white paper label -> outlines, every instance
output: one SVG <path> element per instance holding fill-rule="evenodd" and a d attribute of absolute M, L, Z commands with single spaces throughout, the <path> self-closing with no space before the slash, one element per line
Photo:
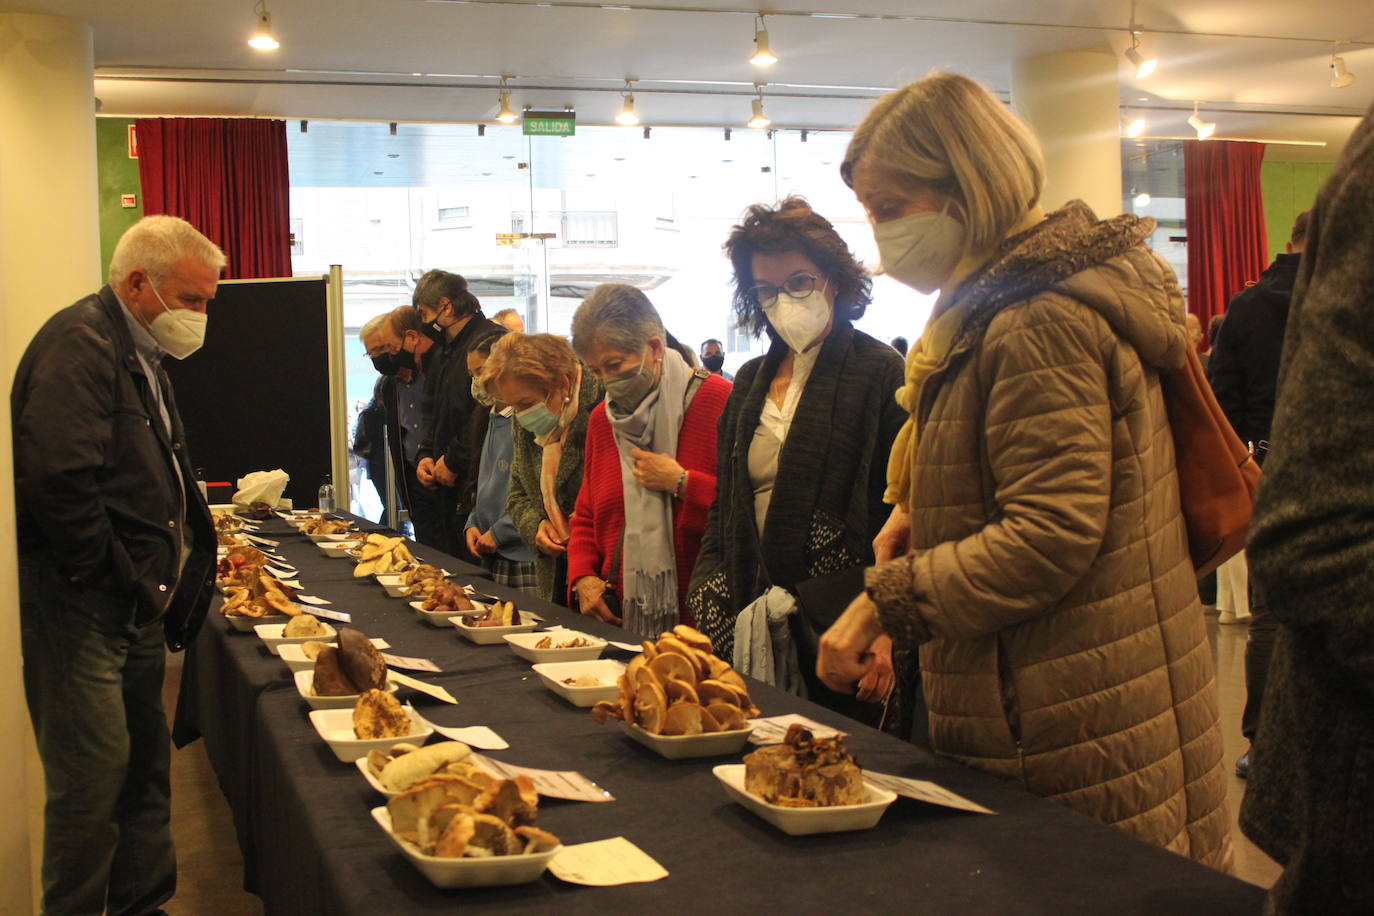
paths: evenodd
<path fill-rule="evenodd" d="M 279 542 L 277 541 L 250 534 L 244 534 L 245 538 L 254 543 L 263 546 L 275 548 L 279 546 Z"/>
<path fill-rule="evenodd" d="M 547 797 L 589 802 L 607 802 L 615 800 L 612 795 L 576 771 L 555 771 L 524 767 L 497 761 L 475 753 L 470 759 L 475 763 L 505 778 L 514 778 L 522 774 L 530 778 L 539 794 Z"/>
<path fill-rule="evenodd" d="M 830 738 L 844 733 L 798 714 L 790 714 L 773 717 L 750 719 L 749 723 L 754 729 L 748 741 L 756 745 L 766 745 L 782 743 L 791 724 L 799 724 L 810 730 L 815 738 L 821 739 Z"/>
<path fill-rule="evenodd" d="M 644 647 L 640 644 L 634 644 L 626 642 L 610 641 L 609 645 L 626 651 L 635 652 L 640 652 Z"/>
<path fill-rule="evenodd" d="M 297 595 L 294 600 L 301 603 L 312 605 L 328 605 L 333 603 L 329 601 L 313 595 Z"/>
<path fill-rule="evenodd" d="M 389 678 L 400 684 L 412 688 L 449 704 L 457 704 L 458 700 L 442 687 L 425 683 L 393 670 L 389 672 Z M 438 731 L 438 726 L 433 723 L 428 723 Z M 388 646 L 378 646 L 383 649 Z"/>
<path fill-rule="evenodd" d="M 964 811 L 986 814 L 995 814 L 994 811 L 960 796 L 932 782 L 900 777 L 864 770 L 864 778 L 875 785 L 889 790 L 903 796 L 927 803 Z"/>
<path fill-rule="evenodd" d="M 589 886 L 609 886 L 656 881 L 668 876 L 669 872 L 659 863 L 624 837 L 615 838 L 563 847 L 549 863 L 549 871 L 562 881 Z"/>
<path fill-rule="evenodd" d="M 441 669 L 431 659 L 397 656 L 383 653 L 382 658 L 388 666 L 410 670 L 440 673 Z"/>
<path fill-rule="evenodd" d="M 308 607 L 303 609 L 308 613 L 317 617 L 347 623 L 352 622 L 351 614 L 335 610 L 316 607 Z"/>
<path fill-rule="evenodd" d="M 452 740 L 463 742 L 472 747 L 484 750 L 500 750 L 509 749 L 509 744 L 498 733 L 486 726 L 454 727 L 447 727 L 441 726 L 431 721 L 429 724 L 440 734 Z"/>

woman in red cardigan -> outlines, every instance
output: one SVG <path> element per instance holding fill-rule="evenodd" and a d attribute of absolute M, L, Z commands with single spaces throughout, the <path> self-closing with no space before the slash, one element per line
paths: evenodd
<path fill-rule="evenodd" d="M 685 596 L 716 487 L 716 427 L 732 386 L 722 378 L 691 367 L 676 350 L 665 345 L 666 334 L 658 313 L 640 289 L 607 283 L 594 289 L 576 312 L 572 325 L 573 347 L 590 372 L 605 386 L 606 397 L 590 416 L 585 448 L 583 481 L 570 527 L 567 570 L 575 608 L 648 639 L 692 618 L 685 608 Z"/>

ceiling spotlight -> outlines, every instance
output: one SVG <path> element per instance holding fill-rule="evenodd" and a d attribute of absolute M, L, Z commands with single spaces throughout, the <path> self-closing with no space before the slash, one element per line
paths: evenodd
<path fill-rule="evenodd" d="M 772 123 L 770 118 L 765 114 L 762 93 L 763 84 L 756 84 L 756 97 L 752 102 L 752 116 L 747 123 L 747 127 L 758 129 L 767 127 Z"/>
<path fill-rule="evenodd" d="M 1143 116 L 1139 116 L 1128 122 L 1126 129 L 1126 133 L 1128 137 L 1134 139 L 1140 137 L 1145 131 L 1147 125 L 1146 120 Z"/>
<path fill-rule="evenodd" d="M 640 123 L 640 119 L 635 110 L 634 96 L 632 91 L 633 80 L 626 79 L 625 89 L 622 93 L 623 101 L 622 110 L 614 117 L 617 123 L 624 126 L 635 126 Z"/>
<path fill-rule="evenodd" d="M 723 130 L 723 137 L 725 141 L 730 141 L 732 138 L 732 129 L 729 127 L 725 127 Z"/>
<path fill-rule="evenodd" d="M 800 134 L 800 142 L 805 143 L 808 141 L 809 131 L 803 129 Z"/>
<path fill-rule="evenodd" d="M 643 128 L 643 139 L 648 140 L 651 138 L 651 127 L 647 126 Z"/>
<path fill-rule="evenodd" d="M 1132 44 L 1125 54 L 1127 59 L 1135 69 L 1135 79 L 1140 80 L 1146 79 L 1155 71 L 1158 65 L 1158 58 L 1148 57 L 1140 50 L 1140 33 L 1132 26 Z"/>
<path fill-rule="evenodd" d="M 1356 76 L 1348 71 L 1343 58 L 1336 55 L 1337 43 L 1333 43 L 1330 67 L 1333 74 L 1329 85 L 1333 88 L 1346 88 L 1352 85 L 1356 80 Z"/>
<path fill-rule="evenodd" d="M 303 119 L 299 123 L 299 129 L 301 133 L 308 133 L 308 121 Z"/>
<path fill-rule="evenodd" d="M 500 80 L 499 103 L 499 111 L 495 117 L 498 122 L 505 124 L 511 124 L 519 119 L 519 115 L 512 107 L 510 101 L 510 91 L 508 85 L 508 77 L 502 76 Z"/>
<path fill-rule="evenodd" d="M 1152 199 L 1148 192 L 1141 192 L 1137 193 L 1133 187 L 1132 191 L 1133 197 L 1133 203 L 1136 208 L 1143 208 L 1149 205 Z"/>
<path fill-rule="evenodd" d="M 1206 140 L 1212 137 L 1215 132 L 1217 125 L 1213 122 L 1205 122 L 1199 117 L 1198 103 L 1195 102 L 1194 110 L 1193 114 L 1188 117 L 1187 122 L 1196 132 L 1198 140 Z"/>
<path fill-rule="evenodd" d="M 389 134 L 392 136 L 396 136 L 398 133 L 398 126 L 397 122 L 389 122 Z"/>
<path fill-rule="evenodd" d="M 269 51 L 278 49 L 281 45 L 274 36 L 271 24 L 271 16 L 266 7 L 265 0 L 258 0 L 254 7 L 254 12 L 257 19 L 257 25 L 247 44 L 260 51 Z"/>
<path fill-rule="evenodd" d="M 477 134 L 480 138 L 485 136 L 486 124 L 481 123 L 476 124 L 477 130 Z"/>
<path fill-rule="evenodd" d="M 759 67 L 767 67 L 773 65 L 779 60 L 771 50 L 768 32 L 764 24 L 763 16 L 759 14 L 756 18 L 755 51 L 749 60 L 752 65 Z"/>

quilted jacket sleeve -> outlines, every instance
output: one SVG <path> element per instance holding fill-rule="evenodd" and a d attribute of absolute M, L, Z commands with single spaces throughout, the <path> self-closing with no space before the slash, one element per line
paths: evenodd
<path fill-rule="evenodd" d="M 969 639 L 991 634 L 1051 610 L 1091 568 L 1105 534 L 1111 495 L 1111 421 L 1106 362 L 1110 331 L 1086 310 L 1051 296 L 1002 313 L 990 325 L 979 357 L 961 370 L 977 372 L 984 398 L 982 439 L 995 483 L 996 519 L 971 535 L 869 569 L 867 582 L 885 628 L 900 645 L 935 638 Z M 938 486 L 940 474 L 978 473 L 964 465 L 918 475 L 918 486 Z"/>

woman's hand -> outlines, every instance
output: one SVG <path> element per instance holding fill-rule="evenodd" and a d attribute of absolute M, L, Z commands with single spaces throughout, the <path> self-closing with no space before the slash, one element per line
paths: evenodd
<path fill-rule="evenodd" d="M 490 530 L 481 534 L 476 543 L 475 554 L 485 557 L 496 553 L 497 547 L 495 540 Z"/>
<path fill-rule="evenodd" d="M 433 466 L 433 475 L 436 482 L 441 485 L 447 487 L 453 487 L 457 481 L 456 474 L 449 469 L 446 464 L 445 460 L 442 456 Z"/>
<path fill-rule="evenodd" d="M 646 489 L 663 492 L 674 493 L 684 469 L 673 457 L 663 453 L 655 453 L 632 447 L 631 455 L 634 460 L 633 472 L 637 482 Z"/>
<path fill-rule="evenodd" d="M 416 469 L 416 476 L 421 485 L 432 490 L 437 488 L 438 484 L 434 477 L 434 460 L 428 456 L 419 460 Z"/>
<path fill-rule="evenodd" d="M 817 675 L 830 689 L 847 694 L 854 692 L 856 683 L 866 676 L 877 662 L 872 650 L 875 642 L 883 633 L 874 602 L 865 593 L 858 596 L 821 638 L 817 664 Z"/>
<path fill-rule="evenodd" d="M 476 526 L 466 528 L 465 533 L 466 546 L 469 553 L 474 556 L 480 556 L 478 545 L 481 533 Z"/>
<path fill-rule="evenodd" d="M 873 658 L 873 665 L 858 683 L 857 698 L 865 702 L 881 702 L 885 701 L 895 682 L 895 676 L 892 664 L 892 642 L 890 636 L 882 635 L 875 640 L 870 647 L 869 653 Z"/>
<path fill-rule="evenodd" d="M 555 557 L 564 555 L 566 551 L 566 539 L 560 538 L 555 527 L 547 518 L 540 522 L 536 535 L 536 548 L 545 555 Z"/>
<path fill-rule="evenodd" d="M 881 563 L 906 555 L 910 550 L 911 516 L 903 505 L 896 505 L 873 542 L 876 563 Z"/>
<path fill-rule="evenodd" d="M 622 619 L 614 615 L 604 601 L 604 595 L 608 586 L 607 582 L 595 576 L 587 575 L 579 578 L 574 584 L 574 589 L 577 595 L 580 613 L 614 625 L 622 625 Z"/>

